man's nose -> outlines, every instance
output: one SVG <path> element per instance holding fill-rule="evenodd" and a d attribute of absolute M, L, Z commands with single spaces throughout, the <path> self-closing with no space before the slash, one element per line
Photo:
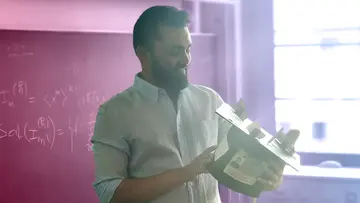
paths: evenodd
<path fill-rule="evenodd" d="M 182 58 L 181 63 L 182 64 L 186 67 L 187 66 L 188 66 L 191 60 L 191 55 L 189 53 L 185 53 Z"/>

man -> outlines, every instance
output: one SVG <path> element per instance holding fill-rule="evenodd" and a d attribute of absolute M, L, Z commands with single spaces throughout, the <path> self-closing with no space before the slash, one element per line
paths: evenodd
<path fill-rule="evenodd" d="M 141 15 L 134 26 L 133 35 L 133 44 L 136 54 L 140 61 L 142 70 L 135 78 L 133 86 L 115 96 L 100 107 L 96 122 L 94 135 L 92 139 L 96 169 L 96 181 L 93 185 L 102 203 L 135 203 L 140 202 L 169 203 L 220 203 L 217 181 L 210 174 L 206 173 L 206 167 L 212 160 L 212 153 L 221 137 L 226 135 L 230 127 L 214 113 L 223 102 L 219 95 L 211 89 L 203 86 L 189 84 L 187 77 L 187 68 L 190 61 L 191 37 L 187 27 L 188 17 L 187 13 L 168 6 L 156 6 L 148 9 Z M 283 165 L 276 170 L 269 169 L 261 181 L 268 190 L 274 189 L 281 180 Z M 239 111 L 243 112 L 244 108 L 240 105 Z"/>

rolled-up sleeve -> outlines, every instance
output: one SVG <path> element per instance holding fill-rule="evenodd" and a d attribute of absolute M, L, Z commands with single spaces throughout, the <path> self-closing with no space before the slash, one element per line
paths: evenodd
<path fill-rule="evenodd" d="M 101 106 L 99 109 L 94 130 L 94 134 L 91 140 L 93 147 L 95 166 L 96 179 L 93 186 L 101 202 L 102 203 L 109 203 L 111 200 L 117 187 L 118 187 L 122 180 L 126 179 L 127 175 L 128 161 L 130 154 L 130 148 L 128 143 L 126 140 L 126 131 L 121 122 L 121 118 L 113 111 L 109 111 L 105 106 Z"/>

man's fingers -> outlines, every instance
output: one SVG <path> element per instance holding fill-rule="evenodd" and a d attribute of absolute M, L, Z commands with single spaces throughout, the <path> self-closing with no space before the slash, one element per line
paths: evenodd
<path fill-rule="evenodd" d="M 279 160 L 280 161 L 270 161 L 270 164 L 269 162 L 268 168 L 273 171 L 279 176 L 281 176 L 283 173 L 285 165 L 285 163 Z"/>
<path fill-rule="evenodd" d="M 215 146 L 212 146 L 204 150 L 203 154 L 209 154 L 215 150 L 217 149 L 217 145 L 213 145 Z"/>
<path fill-rule="evenodd" d="M 261 178 L 260 177 L 257 181 L 263 185 L 268 186 L 270 186 L 274 185 L 271 181 Z"/>
<path fill-rule="evenodd" d="M 242 98 L 241 100 L 240 98 L 239 102 L 234 105 L 233 104 L 233 109 L 236 111 L 241 111 L 245 110 L 245 103 Z"/>
<path fill-rule="evenodd" d="M 284 133 L 283 130 L 284 132 L 284 127 L 283 127 L 276 133 L 279 134 L 284 134 Z"/>
<path fill-rule="evenodd" d="M 217 146 L 218 145 L 213 145 L 215 146 L 212 146 L 206 149 L 205 150 L 202 154 L 201 157 L 202 161 L 204 165 L 205 166 L 213 162 L 214 158 L 214 152 L 212 151 L 216 150 Z"/>
<path fill-rule="evenodd" d="M 291 131 L 290 129 L 286 135 L 286 136 L 290 138 L 287 139 L 292 140 L 296 141 L 298 138 L 300 134 L 300 131 L 295 129 L 291 129 Z"/>
<path fill-rule="evenodd" d="M 211 153 L 207 155 L 204 159 L 205 164 L 208 164 L 212 162 L 214 157 L 214 153 Z"/>
<path fill-rule="evenodd" d="M 275 188 L 275 184 L 273 182 L 260 178 L 257 180 L 262 186 L 263 184 L 264 189 L 267 190 L 273 190 L 271 189 Z"/>
<path fill-rule="evenodd" d="M 247 129 L 253 137 L 256 137 L 260 139 L 264 137 L 265 135 L 261 132 L 261 128 L 260 124 L 259 124 L 255 122 L 254 122 L 248 126 Z"/>
<path fill-rule="evenodd" d="M 276 181 L 280 178 L 279 174 L 274 171 L 274 170 L 267 168 L 262 176 L 263 178 L 263 179 L 273 182 L 278 182 Z"/>
<path fill-rule="evenodd" d="M 234 105 L 232 105 L 232 107 L 235 111 L 236 114 L 242 119 L 248 118 L 247 117 L 247 115 L 244 101 L 241 99 L 239 102 Z"/>
<path fill-rule="evenodd" d="M 277 133 L 276 138 L 280 141 L 284 139 L 286 135 L 283 131 L 284 131 L 284 128 L 281 128 Z"/>
<path fill-rule="evenodd" d="M 300 131 L 296 129 L 291 129 L 286 133 L 283 132 L 284 128 L 281 128 L 277 133 L 277 139 L 280 140 L 284 140 L 285 138 L 286 137 L 290 137 L 290 141 L 291 140 L 297 140 L 297 136 L 298 138 L 300 134 Z M 286 138 L 288 139 L 289 139 L 289 138 Z"/>
<path fill-rule="evenodd" d="M 290 129 L 287 134 L 289 136 L 290 135 L 291 136 L 295 136 L 300 134 L 300 131 L 296 129 Z"/>
<path fill-rule="evenodd" d="M 250 133 L 254 131 L 255 129 L 255 131 L 260 129 L 261 127 L 258 123 L 254 122 L 252 123 L 251 124 L 247 126 L 247 129 Z"/>
<path fill-rule="evenodd" d="M 260 178 L 256 181 L 259 183 L 262 185 L 263 185 L 264 189 L 270 191 L 270 190 L 274 190 L 278 188 L 282 183 L 282 178 L 279 180 L 275 182 L 270 181 L 265 179 Z"/>

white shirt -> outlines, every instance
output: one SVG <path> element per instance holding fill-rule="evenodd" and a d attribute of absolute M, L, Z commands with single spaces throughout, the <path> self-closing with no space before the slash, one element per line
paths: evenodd
<path fill-rule="evenodd" d="M 220 141 L 219 135 L 225 135 L 230 126 L 216 115 L 215 111 L 223 102 L 219 95 L 211 89 L 203 86 L 192 85 L 181 91 L 178 101 L 178 110 L 177 113 L 172 102 L 164 90 L 156 87 L 136 76 L 133 86 L 123 92 L 118 94 L 102 105 L 99 110 L 92 139 L 96 169 L 96 180 L 93 185 L 102 203 L 108 203 L 121 181 L 129 177 L 136 178 L 149 177 L 173 169 L 182 167 L 188 164 L 208 147 L 215 145 Z M 200 174 L 195 181 L 186 183 L 153 201 L 153 203 L 220 203 L 220 199 L 217 181 L 209 174 Z"/>

